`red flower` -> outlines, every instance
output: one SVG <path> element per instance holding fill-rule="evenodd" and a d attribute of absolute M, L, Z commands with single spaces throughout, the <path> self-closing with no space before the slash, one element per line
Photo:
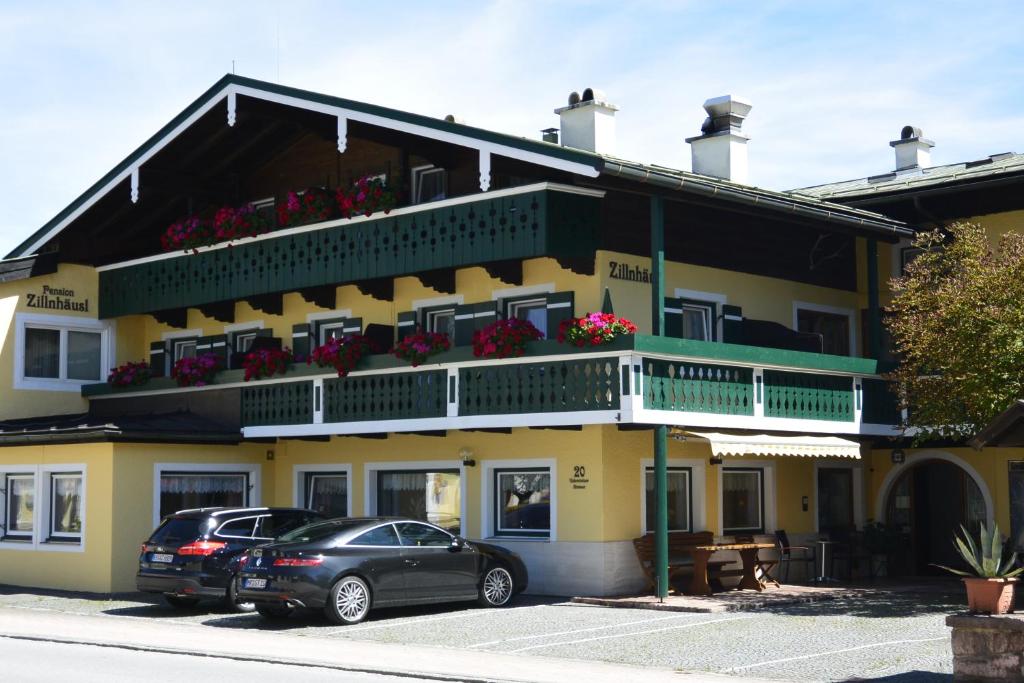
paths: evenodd
<path fill-rule="evenodd" d="M 543 335 L 530 321 L 514 319 L 500 320 L 474 333 L 472 343 L 475 356 L 503 358 L 515 356 L 522 356 L 525 352 L 525 347 L 528 342 L 543 338 Z"/>

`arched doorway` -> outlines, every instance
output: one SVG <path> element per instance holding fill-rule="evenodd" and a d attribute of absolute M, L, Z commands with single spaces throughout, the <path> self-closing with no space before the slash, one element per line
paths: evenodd
<path fill-rule="evenodd" d="M 953 536 L 963 525 L 973 535 L 977 535 L 981 523 L 986 521 L 991 512 L 991 505 L 982 488 L 969 471 L 949 458 L 925 458 L 908 466 L 890 484 L 885 501 L 885 520 L 890 527 L 895 527 L 904 534 L 909 542 L 902 562 L 891 568 L 893 573 L 920 575 L 944 574 L 935 564 L 962 568 L 963 563 L 953 545 Z"/>

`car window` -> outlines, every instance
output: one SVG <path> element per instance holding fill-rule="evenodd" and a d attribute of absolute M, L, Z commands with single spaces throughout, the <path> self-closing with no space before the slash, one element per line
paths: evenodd
<path fill-rule="evenodd" d="M 314 523 L 299 527 L 276 538 L 277 542 L 308 542 L 319 541 L 349 531 L 354 527 L 364 524 L 364 522 L 343 520 L 332 520 Z"/>
<path fill-rule="evenodd" d="M 397 525 L 403 546 L 449 546 L 453 537 L 441 530 L 424 524 L 414 523 L 399 523 Z"/>
<path fill-rule="evenodd" d="M 149 542 L 155 544 L 165 544 L 172 545 L 177 543 L 191 541 L 203 535 L 205 528 L 200 519 L 194 518 L 181 518 L 169 517 L 164 519 L 150 537 Z"/>
<path fill-rule="evenodd" d="M 318 518 L 311 518 L 307 513 L 299 511 L 281 511 L 260 517 L 260 526 L 257 535 L 262 538 L 276 538 L 286 533 L 296 529 Z"/>
<path fill-rule="evenodd" d="M 225 522 L 216 532 L 218 536 L 226 537 L 249 538 L 253 536 L 254 529 L 257 519 L 256 517 L 245 517 Z"/>
<path fill-rule="evenodd" d="M 392 525 L 388 524 L 368 531 L 358 536 L 347 544 L 349 545 L 380 546 L 396 546 L 400 545 L 397 533 Z"/>

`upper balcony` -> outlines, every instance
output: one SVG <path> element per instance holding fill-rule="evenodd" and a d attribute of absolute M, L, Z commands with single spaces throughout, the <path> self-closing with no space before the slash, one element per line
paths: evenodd
<path fill-rule="evenodd" d="M 240 370 L 222 371 L 213 386 L 178 389 L 170 379 L 155 379 L 145 386 L 117 390 L 105 384 L 85 386 L 83 394 L 94 400 L 170 396 L 199 392 L 217 392 L 220 405 L 234 405 L 245 437 L 282 437 L 524 427 L 576 426 L 586 424 L 667 425 L 860 435 L 895 435 L 899 415 L 874 360 L 747 346 L 638 335 L 583 350 L 549 341 L 532 343 L 525 357 L 502 360 L 476 359 L 465 346 L 434 356 L 429 364 L 414 368 L 390 356 L 372 355 L 345 378 L 305 364 L 293 366 L 286 375 L 246 383 Z"/>
<path fill-rule="evenodd" d="M 550 183 L 536 184 L 395 209 L 388 214 L 379 213 L 281 230 L 256 237 L 199 249 L 197 253 L 179 251 L 101 267 L 99 271 L 99 316 L 105 318 L 144 313 L 157 313 L 287 292 L 307 292 L 322 287 L 353 283 L 361 285 L 399 276 L 422 274 L 471 266 L 549 256 L 572 268 L 592 269 L 600 222 L 600 198 L 603 192 Z"/>

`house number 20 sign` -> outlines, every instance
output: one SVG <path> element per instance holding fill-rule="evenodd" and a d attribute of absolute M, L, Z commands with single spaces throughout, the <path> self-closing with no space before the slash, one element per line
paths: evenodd
<path fill-rule="evenodd" d="M 569 481 L 571 484 L 573 489 L 585 489 L 589 481 L 586 472 L 586 467 L 582 465 L 573 465 L 573 474 Z"/>

